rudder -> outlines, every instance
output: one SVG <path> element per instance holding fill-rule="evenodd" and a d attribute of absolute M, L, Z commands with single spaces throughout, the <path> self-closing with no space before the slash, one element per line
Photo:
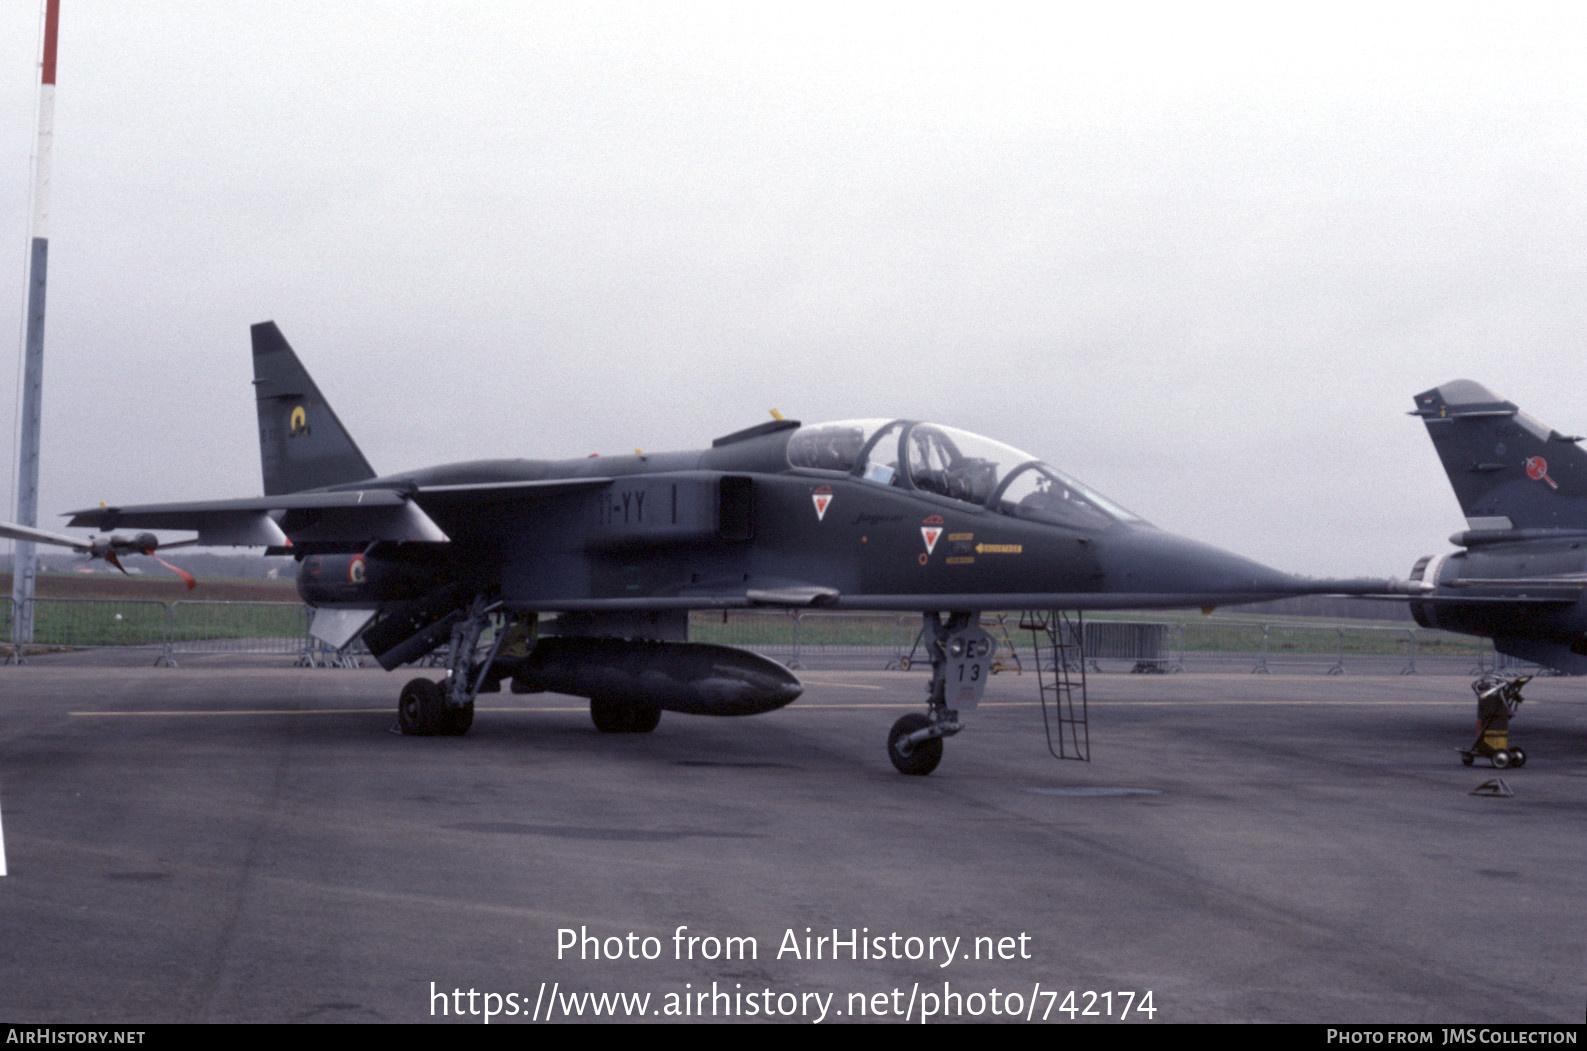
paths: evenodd
<path fill-rule="evenodd" d="M 251 325 L 251 332 L 264 494 L 270 496 L 371 479 L 376 475 L 273 321 Z"/>

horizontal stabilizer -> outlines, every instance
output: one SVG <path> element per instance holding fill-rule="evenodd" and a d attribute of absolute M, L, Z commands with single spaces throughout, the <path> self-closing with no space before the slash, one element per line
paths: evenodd
<path fill-rule="evenodd" d="M 294 494 L 205 502 L 103 507 L 70 512 L 69 526 L 102 529 L 125 527 L 187 530 L 199 532 L 198 543 L 216 546 L 284 546 L 291 542 L 326 541 L 344 542 L 401 541 L 447 542 L 447 535 L 405 494 L 389 488 Z M 272 513 L 285 513 L 278 524 Z"/>
<path fill-rule="evenodd" d="M 126 509 L 123 514 L 114 509 L 72 513 L 68 526 L 106 530 L 124 527 L 192 531 L 199 533 L 198 542 L 207 546 L 267 546 L 288 544 L 288 538 L 264 510 L 186 505 L 148 505 Z"/>

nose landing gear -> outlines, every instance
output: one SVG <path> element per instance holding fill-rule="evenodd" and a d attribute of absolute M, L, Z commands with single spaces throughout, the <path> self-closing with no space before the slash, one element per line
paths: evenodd
<path fill-rule="evenodd" d="M 972 709 L 978 705 L 991 672 L 996 648 L 993 638 L 979 626 L 979 612 L 955 611 L 944 624 L 940 613 L 924 614 L 925 633 L 929 641 L 927 647 L 932 664 L 932 678 L 928 688 L 928 712 L 908 714 L 895 722 L 888 735 L 888 757 L 900 773 L 919 776 L 931 773 L 941 761 L 944 738 L 959 733 L 964 727 L 959 718 L 959 708 Z M 955 707 L 949 707 L 950 697 Z"/>

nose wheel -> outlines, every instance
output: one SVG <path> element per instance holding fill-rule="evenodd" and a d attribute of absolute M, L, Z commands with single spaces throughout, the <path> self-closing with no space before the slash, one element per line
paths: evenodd
<path fill-rule="evenodd" d="M 931 773 L 942 760 L 943 739 L 963 730 L 957 707 L 973 708 L 978 704 L 991 671 L 995 646 L 990 635 L 979 627 L 979 613 L 961 611 L 950 613 L 945 623 L 940 613 L 924 614 L 924 636 L 929 640 L 927 648 L 932 663 L 932 678 L 928 688 L 928 713 L 913 713 L 902 717 L 893 724 L 888 736 L 888 756 L 896 770 L 906 775 L 921 776 Z M 956 707 L 949 707 L 950 696 Z"/>
<path fill-rule="evenodd" d="M 930 717 L 920 713 L 912 713 L 902 717 L 895 722 L 889 733 L 888 742 L 888 752 L 891 762 L 899 772 L 908 775 L 922 776 L 931 773 L 941 761 L 943 750 L 942 735 L 922 738 L 918 736 L 933 725 Z"/>

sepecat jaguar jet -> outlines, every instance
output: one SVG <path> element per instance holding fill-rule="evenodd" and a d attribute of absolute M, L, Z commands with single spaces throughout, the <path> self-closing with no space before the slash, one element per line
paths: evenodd
<path fill-rule="evenodd" d="M 904 773 L 928 774 L 983 692 L 996 647 L 979 624 L 981 611 L 1204 607 L 1310 593 L 1378 593 L 1387 582 L 1308 581 L 1160 530 L 1030 454 L 955 428 L 904 419 L 853 420 L 809 426 L 780 418 L 718 438 L 706 450 L 562 460 L 487 459 L 377 476 L 272 321 L 251 327 L 264 496 L 193 503 L 99 507 L 71 513 L 70 527 L 193 531 L 196 544 L 254 546 L 297 557 L 299 594 L 314 610 L 312 634 L 339 648 L 360 639 L 388 671 L 441 651 L 445 679 L 415 678 L 403 688 L 397 714 L 405 734 L 466 734 L 481 690 L 552 691 L 590 698 L 593 721 L 605 732 L 649 732 L 664 711 L 740 716 L 779 708 L 799 696 L 802 684 L 783 665 L 744 650 L 688 641 L 689 611 L 763 607 L 920 612 L 932 671 L 925 711 L 900 718 L 888 737 L 889 758 Z M 101 543 L 112 551 L 154 553 L 152 533 Z M 23 529 L 9 534 L 85 546 L 81 539 Z"/>

